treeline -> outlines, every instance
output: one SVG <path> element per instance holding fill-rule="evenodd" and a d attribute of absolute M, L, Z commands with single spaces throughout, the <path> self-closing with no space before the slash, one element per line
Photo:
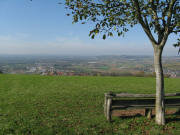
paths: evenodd
<path fill-rule="evenodd" d="M 143 77 L 155 77 L 155 72 L 151 73 L 145 73 L 144 71 L 128 72 L 100 72 L 92 71 L 90 72 L 69 72 L 68 74 L 68 72 L 65 74 L 59 74 L 59 75 L 68 76 L 128 76 Z M 165 74 L 164 73 L 164 77 L 169 78 L 170 76 L 171 75 Z M 52 75 L 58 75 L 56 72 L 55 74 Z M 49 73 L 48 75 L 50 75 Z"/>
<path fill-rule="evenodd" d="M 143 77 L 155 77 L 155 75 L 156 77 L 155 72 L 151 73 L 146 73 L 143 71 L 138 71 L 136 72 L 121 72 L 117 73 L 119 72 L 104 73 L 98 73 L 98 75 L 103 76 L 128 76 Z M 171 75 L 165 74 L 164 73 L 164 77 L 169 78 L 170 76 Z"/>
<path fill-rule="evenodd" d="M 140 72 L 94 72 L 89 74 L 89 75 L 96 76 L 128 76 L 143 77 L 155 77 L 155 73 L 146 73 L 142 71 L 138 71 Z"/>

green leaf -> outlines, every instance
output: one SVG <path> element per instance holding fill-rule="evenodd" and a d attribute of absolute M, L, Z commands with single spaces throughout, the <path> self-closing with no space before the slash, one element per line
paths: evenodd
<path fill-rule="evenodd" d="M 95 37 L 94 33 L 91 37 L 93 40 Z"/>
<path fill-rule="evenodd" d="M 106 39 L 106 35 L 104 33 L 103 37 L 104 41 Z"/>

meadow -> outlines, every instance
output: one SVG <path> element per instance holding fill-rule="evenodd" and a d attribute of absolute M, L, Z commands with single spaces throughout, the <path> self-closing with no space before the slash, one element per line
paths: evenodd
<path fill-rule="evenodd" d="M 109 124 L 106 120 L 103 111 L 104 93 L 110 91 L 117 92 L 140 93 L 155 93 L 155 78 L 149 77 L 92 77 L 84 76 L 85 77 L 56 76 L 23 75 L 0 75 L 0 135 L 87 135 L 94 135 L 105 134 L 109 135 L 113 134 L 124 135 L 160 135 L 170 135 L 168 134 L 176 135 L 180 135 L 180 115 L 176 114 L 166 115 L 167 124 L 164 126 L 159 126 L 155 124 L 154 118 L 150 120 L 143 116 L 133 117 L 127 117 L 123 118 L 119 117 L 113 117 L 113 122 Z M 176 78 L 165 78 L 165 90 L 167 93 L 180 92 L 180 86 L 179 88 L 180 79 Z"/>

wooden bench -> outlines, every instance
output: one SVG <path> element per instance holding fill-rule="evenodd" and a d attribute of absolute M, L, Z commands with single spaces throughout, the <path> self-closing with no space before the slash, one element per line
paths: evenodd
<path fill-rule="evenodd" d="M 134 109 L 145 109 L 145 116 L 148 116 L 146 117 L 151 118 L 152 114 L 152 109 L 155 108 L 155 94 L 136 94 L 122 93 L 118 94 L 110 92 L 109 93 L 105 93 L 104 111 L 106 117 L 108 121 L 111 121 L 112 113 L 113 110 L 117 110 Z M 168 108 L 180 108 L 180 93 L 168 93 L 170 94 L 165 94 L 165 107 Z"/>

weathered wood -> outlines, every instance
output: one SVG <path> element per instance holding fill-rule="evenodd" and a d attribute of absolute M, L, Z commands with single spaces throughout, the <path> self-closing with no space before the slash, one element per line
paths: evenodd
<path fill-rule="evenodd" d="M 111 116 L 112 108 L 111 110 L 112 106 L 111 107 L 112 103 L 112 99 L 108 98 L 110 99 L 107 99 L 107 114 L 106 112 L 107 116 L 107 120 L 110 121 L 111 121 Z"/>
<path fill-rule="evenodd" d="M 155 103 L 155 99 L 129 99 L 123 100 L 125 99 L 121 100 L 122 99 L 116 100 L 117 99 L 113 100 L 113 101 L 112 105 L 116 106 L 119 105 L 130 106 L 134 106 L 138 105 L 139 106 L 144 105 L 142 106 L 148 105 L 146 106 L 150 105 L 154 105 Z"/>
<path fill-rule="evenodd" d="M 143 98 L 153 98 L 154 96 L 154 99 L 156 95 L 154 94 L 135 94 L 125 93 L 115 94 L 111 92 L 112 93 L 107 93 L 107 97 L 116 97 L 116 98 L 120 97 L 124 97 L 124 98 L 128 97 L 133 98 L 134 96 L 134 98 L 138 97 Z M 180 93 L 169 93 L 165 94 L 165 97 L 176 96 L 180 96 Z"/>
<path fill-rule="evenodd" d="M 112 110 L 121 109 L 126 109 L 130 108 L 133 109 L 131 108 L 137 109 L 150 108 L 154 108 L 155 106 L 155 99 L 133 99 L 135 100 L 131 99 L 129 100 L 125 99 L 127 100 L 112 100 Z M 180 107 L 180 98 L 174 98 L 172 99 L 165 99 L 165 106 L 168 108 L 173 108 L 173 107 L 175 108 Z"/>
<path fill-rule="evenodd" d="M 104 113 L 106 117 L 107 115 L 107 93 L 105 93 L 104 104 Z"/>
<path fill-rule="evenodd" d="M 114 110 L 123 110 L 136 109 L 142 109 L 149 108 L 153 109 L 155 107 L 153 106 L 147 106 L 149 107 L 145 106 L 112 106 L 112 110 L 111 108 L 112 112 Z"/>
<path fill-rule="evenodd" d="M 145 110 L 145 116 L 149 119 L 153 118 L 152 117 L 152 109 L 148 109 L 150 108 L 146 109 Z"/>
<path fill-rule="evenodd" d="M 155 101 L 156 103 L 155 96 L 154 94 L 131 94 L 127 93 L 115 94 L 111 92 L 110 93 L 106 93 L 105 95 L 104 112 L 106 117 L 108 121 L 112 121 L 111 120 L 112 111 L 115 110 L 133 109 L 145 109 L 145 116 L 150 119 L 152 116 L 152 109 L 156 108 L 155 107 Z M 180 93 L 168 93 L 170 94 L 166 94 L 165 103 L 165 107 L 168 108 L 180 108 L 180 97 L 177 96 L 180 96 Z M 136 96 L 131 96 L 134 95 Z M 130 98 L 125 98 L 128 97 Z"/>
<path fill-rule="evenodd" d="M 121 105 L 128 106 L 142 106 L 140 105 L 145 106 L 150 106 L 148 105 L 152 106 L 151 105 L 155 106 L 155 99 L 118 99 L 120 100 L 114 99 L 112 103 L 113 106 Z M 171 105 L 177 105 L 179 104 L 180 106 L 180 98 L 171 98 L 169 99 L 165 99 L 165 102 L 166 106 Z"/>

